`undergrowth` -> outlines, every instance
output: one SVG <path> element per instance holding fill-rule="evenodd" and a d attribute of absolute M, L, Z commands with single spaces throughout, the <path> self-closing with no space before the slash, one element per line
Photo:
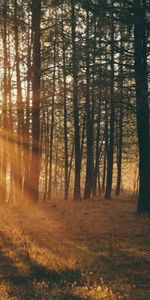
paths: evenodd
<path fill-rule="evenodd" d="M 139 216 L 134 212 L 135 208 L 135 203 L 131 201 L 115 201 L 109 204 L 94 202 L 90 203 L 70 204 L 69 205 L 61 203 L 52 204 L 46 208 L 42 207 L 33 208 L 23 207 L 1 207 L 0 226 L 1 224 L 0 239 L 0 300 L 22 300 L 35 299 L 44 300 L 55 299 L 62 300 L 80 299 L 127 300 L 150 300 L 150 222 L 146 216 Z"/>

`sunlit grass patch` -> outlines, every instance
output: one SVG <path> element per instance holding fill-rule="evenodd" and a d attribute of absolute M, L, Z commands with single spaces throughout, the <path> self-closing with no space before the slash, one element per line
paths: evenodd
<path fill-rule="evenodd" d="M 34 282 L 34 286 L 37 294 L 37 297 L 42 297 L 38 299 L 64 299 L 69 299 L 67 300 L 76 299 L 81 299 L 102 300 L 100 299 L 107 300 L 117 300 L 126 299 L 128 298 L 124 298 L 118 293 L 115 294 L 111 289 L 111 287 L 107 287 L 107 286 L 101 283 L 100 285 L 88 286 L 84 286 L 80 287 L 76 286 L 76 283 L 72 284 L 72 287 L 63 287 L 61 288 L 57 285 L 50 289 L 47 283 L 43 282 Z"/>
<path fill-rule="evenodd" d="M 9 284 L 6 282 L 2 282 L 4 281 L 0 282 L 0 299 L 3 300 L 9 299 L 9 295 L 8 292 L 9 288 Z M 14 297 L 12 300 L 16 300 Z"/>
<path fill-rule="evenodd" d="M 0 240 L 1 250 L 0 257 L 1 289 L 0 299 L 47 300 L 71 300 L 88 299 L 94 300 L 98 299 L 117 300 L 121 299 L 126 300 L 150 300 L 149 284 L 150 280 L 149 267 L 150 255 L 149 222 L 144 218 L 139 218 L 126 208 L 126 214 L 122 213 L 122 207 L 116 204 L 112 212 L 112 204 L 110 204 L 100 206 L 94 203 L 94 209 L 92 203 L 84 206 L 83 204 L 68 206 L 68 212 L 66 203 L 59 206 L 54 209 L 36 208 L 29 211 L 27 208 L 19 208 L 6 212 L 1 219 L 1 229 Z"/>
<path fill-rule="evenodd" d="M 115 295 L 111 289 L 112 288 L 102 285 L 95 286 L 97 285 L 89 287 L 86 286 L 82 287 L 75 288 L 75 294 L 81 297 L 81 296 L 85 298 L 85 299 L 98 300 L 102 300 L 100 299 L 107 300 L 116 300 L 123 299 L 119 294 Z"/>

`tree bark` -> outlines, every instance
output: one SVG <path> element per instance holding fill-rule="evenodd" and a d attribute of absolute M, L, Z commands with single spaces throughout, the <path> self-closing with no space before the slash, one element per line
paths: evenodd
<path fill-rule="evenodd" d="M 114 125 L 115 119 L 114 100 L 114 19 L 113 12 L 111 9 L 111 72 L 110 77 L 111 75 L 110 84 L 110 127 L 110 137 L 108 150 L 107 169 L 106 189 L 105 194 L 105 199 L 111 199 L 112 190 L 113 172 L 113 166 L 114 148 Z M 113 9 L 113 0 L 111 0 L 111 6 Z"/>
<path fill-rule="evenodd" d="M 40 43 L 40 31 L 41 9 L 41 0 L 37 0 L 37 1 L 32 0 L 32 22 L 33 44 L 33 55 L 32 78 L 32 154 L 30 174 L 30 180 L 31 188 L 30 186 L 31 194 L 31 200 L 35 203 L 37 203 L 39 199 L 39 186 L 40 164 L 40 149 L 39 145 L 40 135 L 40 88 L 41 66 Z"/>
<path fill-rule="evenodd" d="M 150 212 L 150 147 L 149 124 L 149 114 L 148 91 L 148 84 L 147 61 L 147 49 L 146 40 L 145 17 L 145 1 L 143 0 L 141 5 L 141 0 L 135 0 L 134 3 L 134 18 L 135 22 L 134 27 L 134 45 L 135 67 L 136 94 L 137 114 L 137 129 L 139 152 L 139 197 L 137 209 L 140 212 Z"/>
<path fill-rule="evenodd" d="M 73 100 L 74 116 L 74 120 L 75 140 L 75 169 L 74 188 L 74 200 L 79 200 L 81 199 L 80 186 L 80 175 L 81 165 L 80 136 L 79 118 L 79 114 L 78 95 L 78 79 L 77 62 L 76 43 L 76 25 L 75 6 L 75 0 L 71 0 L 71 12 L 72 18 L 71 22 L 72 32 L 72 52 L 73 72 Z"/>
<path fill-rule="evenodd" d="M 122 62 L 123 56 L 123 49 L 122 38 L 123 40 L 122 27 L 120 32 L 121 38 L 121 42 L 120 49 L 121 47 L 120 54 L 120 60 L 119 58 L 120 64 L 120 68 L 119 72 L 120 80 L 119 85 L 118 87 L 120 96 L 119 99 L 119 124 L 118 133 L 117 150 L 117 180 L 116 191 L 116 195 L 119 195 L 120 193 L 121 186 L 122 168 L 122 155 L 123 137 L 123 116 L 124 118 L 123 109 L 123 60 Z"/>
<path fill-rule="evenodd" d="M 53 74 L 53 88 L 52 99 L 51 116 L 51 121 L 50 138 L 50 154 L 49 171 L 49 180 L 48 195 L 48 199 L 51 200 L 52 196 L 52 178 L 53 174 L 52 170 L 53 158 L 53 149 L 54 131 L 54 118 L 55 106 L 55 102 L 56 84 L 56 33 L 55 31 L 54 49 L 54 54 L 53 52 L 54 57 Z M 56 31 L 56 28 L 55 30 Z"/>
<path fill-rule="evenodd" d="M 91 106 L 90 99 L 90 63 L 89 46 L 90 48 L 89 39 L 89 25 L 90 27 L 89 20 L 89 12 L 87 9 L 86 16 L 86 65 L 86 134 L 87 148 L 87 152 L 86 171 L 85 190 L 84 191 L 84 199 L 90 199 L 92 191 L 93 181 L 93 176 L 94 160 L 93 155 L 94 137 L 93 118 L 93 117 L 90 106 Z"/>
<path fill-rule="evenodd" d="M 7 139 L 8 121 L 7 112 L 8 102 L 7 104 L 8 97 L 7 82 L 8 84 L 7 71 L 7 62 L 8 58 L 7 43 L 7 14 L 8 10 L 7 3 L 5 0 L 3 7 L 3 15 L 4 19 L 3 28 L 3 43 L 4 63 L 3 65 L 4 69 L 4 90 L 2 108 L 2 126 L 1 143 L 2 151 L 1 170 L 1 186 L 0 186 L 2 197 L 1 195 L 1 200 L 2 202 L 6 202 L 7 196 L 7 183 L 6 179 L 7 165 Z"/>
<path fill-rule="evenodd" d="M 68 138 L 67 121 L 67 90 L 66 73 L 66 56 L 65 43 L 65 39 L 64 28 L 63 19 L 62 21 L 62 33 L 63 51 L 63 82 L 64 90 L 63 94 L 64 102 L 64 143 L 65 161 L 65 184 L 64 191 L 65 189 L 64 195 L 64 199 L 68 200 L 68 187 L 69 189 L 68 180 L 68 166 L 69 168 L 68 159 Z"/>

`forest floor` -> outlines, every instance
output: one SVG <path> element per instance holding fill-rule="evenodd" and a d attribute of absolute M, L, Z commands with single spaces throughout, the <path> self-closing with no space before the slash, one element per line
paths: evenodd
<path fill-rule="evenodd" d="M 110 201 L 96 201 L 76 203 L 60 201 L 51 202 L 49 205 L 34 207 L 22 206 L 0 206 L 0 300 L 20 300 L 37 299 L 42 300 L 57 299 L 61 300 L 94 299 L 116 300 L 120 299 L 143 300 L 150 300 L 150 221 L 147 216 L 139 215 L 136 212 L 136 201 L 123 197 L 119 199 Z"/>

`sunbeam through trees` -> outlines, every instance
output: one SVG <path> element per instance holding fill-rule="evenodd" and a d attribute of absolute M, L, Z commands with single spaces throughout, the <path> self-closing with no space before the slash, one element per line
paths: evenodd
<path fill-rule="evenodd" d="M 0 171 L 1 203 L 23 203 L 30 202 L 35 203 L 48 201 L 53 197 L 64 194 L 64 199 L 73 198 L 77 200 L 88 200 L 104 194 L 105 199 L 111 199 L 114 194 L 119 195 L 121 190 L 139 193 L 138 211 L 150 211 L 150 156 L 149 133 L 149 95 L 148 91 L 150 47 L 149 24 L 149 16 L 150 6 L 149 1 L 97 1 L 41 1 L 2 0 L 0 4 L 1 47 L 0 66 L 1 81 L 0 134 L 1 141 L 0 154 Z M 135 171 L 139 167 L 139 172 Z"/>
<path fill-rule="evenodd" d="M 150 0 L 0 0 L 0 300 L 150 300 L 150 123 Z"/>

